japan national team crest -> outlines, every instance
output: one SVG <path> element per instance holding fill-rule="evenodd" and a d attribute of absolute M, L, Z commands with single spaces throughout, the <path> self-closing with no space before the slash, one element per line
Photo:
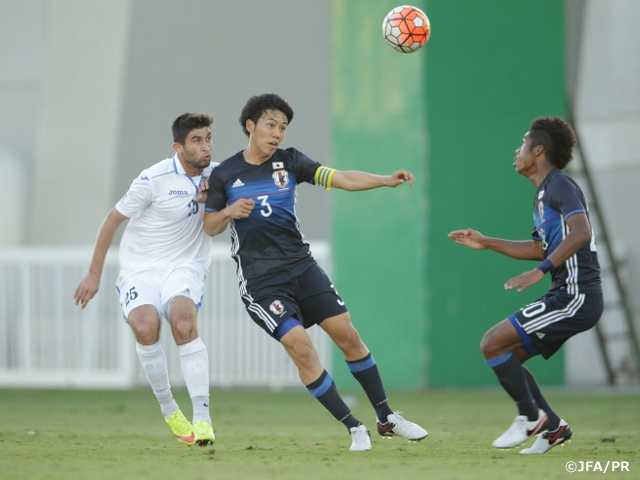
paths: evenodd
<path fill-rule="evenodd" d="M 280 170 L 273 172 L 272 176 L 274 180 L 275 185 L 281 188 L 283 188 L 289 183 L 288 172 L 285 170 Z"/>
<path fill-rule="evenodd" d="M 541 221 L 544 221 L 544 205 L 542 201 L 538 201 L 538 210 L 539 216 Z"/>
<path fill-rule="evenodd" d="M 285 313 L 283 304 L 278 300 L 275 300 L 269 307 L 270 310 L 276 315 L 282 316 Z"/>
<path fill-rule="evenodd" d="M 544 195 L 545 191 L 543 190 L 539 192 L 538 197 L 538 213 L 541 221 L 545 220 L 544 219 L 544 205 L 542 199 Z"/>

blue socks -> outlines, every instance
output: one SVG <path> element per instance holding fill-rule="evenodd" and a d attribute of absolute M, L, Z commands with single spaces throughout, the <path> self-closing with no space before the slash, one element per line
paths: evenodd
<path fill-rule="evenodd" d="M 548 427 L 549 431 L 554 431 L 560 426 L 560 418 L 552 409 L 542 394 L 536 381 L 532 373 L 527 368 L 523 366 L 523 369 L 532 395 L 538 407 L 544 410 L 548 417 L 549 425 Z"/>
<path fill-rule="evenodd" d="M 350 410 L 338 393 L 335 382 L 325 369 L 318 379 L 310 384 L 305 386 L 310 393 L 339 421 L 343 423 L 348 429 L 359 426 L 361 423 L 352 414 Z"/>
<path fill-rule="evenodd" d="M 387 416 L 393 413 L 388 404 L 387 396 L 381 379 L 377 365 L 372 355 L 369 352 L 365 358 L 355 361 L 347 361 L 347 366 L 354 377 L 358 380 L 375 410 L 377 418 L 381 423 L 387 423 Z M 319 400 L 334 417 L 348 428 L 356 427 L 361 424 L 351 413 L 339 394 L 332 378 L 325 370 L 317 380 L 306 386 L 310 393 Z"/>
<path fill-rule="evenodd" d="M 516 403 L 519 411 L 519 415 L 526 415 L 531 422 L 538 418 L 538 407 L 532 395 L 527 378 L 525 374 L 525 369 L 515 355 L 510 353 L 485 361 L 494 371 L 501 385 Z"/>
<path fill-rule="evenodd" d="M 353 376 L 358 380 L 375 410 L 378 420 L 382 423 L 387 423 L 387 416 L 393 413 L 388 404 L 387 397 L 382 382 L 377 365 L 370 352 L 365 358 L 355 361 L 346 361 L 347 365 Z"/>

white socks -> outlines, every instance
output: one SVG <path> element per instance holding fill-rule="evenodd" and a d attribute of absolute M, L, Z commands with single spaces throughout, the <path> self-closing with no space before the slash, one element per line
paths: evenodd
<path fill-rule="evenodd" d="M 179 409 L 178 405 L 173 398 L 170 388 L 166 358 L 159 342 L 148 346 L 142 345 L 136 342 L 136 350 L 145 373 L 154 393 L 160 405 L 161 411 L 164 417 L 168 418 Z"/>
<path fill-rule="evenodd" d="M 209 364 L 207 350 L 202 340 L 199 337 L 194 340 L 178 347 L 180 353 L 182 370 L 186 385 L 193 404 L 193 423 L 200 420 L 204 420 L 211 425 L 211 420 L 209 412 Z"/>

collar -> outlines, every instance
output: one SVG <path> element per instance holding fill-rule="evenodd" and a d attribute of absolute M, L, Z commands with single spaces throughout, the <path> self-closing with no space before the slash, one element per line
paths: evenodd
<path fill-rule="evenodd" d="M 557 167 L 553 167 L 555 168 L 551 169 L 543 181 L 542 181 L 540 185 L 547 183 L 551 178 L 557 174 L 561 173 L 561 172 Z"/>
<path fill-rule="evenodd" d="M 180 161 L 177 151 L 172 160 L 173 162 L 174 170 L 176 174 L 180 174 L 187 175 L 187 174 L 183 166 Z"/>

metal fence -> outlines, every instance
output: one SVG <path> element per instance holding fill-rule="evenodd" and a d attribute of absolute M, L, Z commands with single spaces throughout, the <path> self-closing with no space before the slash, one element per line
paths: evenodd
<path fill-rule="evenodd" d="M 114 286 L 119 269 L 117 251 L 110 251 L 105 264 L 100 291 L 83 311 L 73 303 L 73 293 L 78 283 L 86 273 L 92 254 L 92 248 L 55 248 L 3 247 L 0 251 L 0 387 L 77 388 L 128 388 L 148 384 L 135 354 L 135 339 L 123 319 Z M 208 349 L 211 385 L 221 387 L 258 387 L 281 388 L 301 385 L 294 365 L 282 347 L 251 321 L 239 297 L 235 267 L 227 246 L 214 245 L 214 256 L 198 321 L 200 335 Z M 178 353 L 167 322 L 162 321 L 161 341 L 167 358 L 172 387 L 184 385 Z M 309 332 L 325 368 L 331 369 L 331 340 L 319 327 L 312 327 Z M 313 242 L 312 249 L 314 257 L 325 270 L 330 271 L 330 250 L 325 242 Z"/>

